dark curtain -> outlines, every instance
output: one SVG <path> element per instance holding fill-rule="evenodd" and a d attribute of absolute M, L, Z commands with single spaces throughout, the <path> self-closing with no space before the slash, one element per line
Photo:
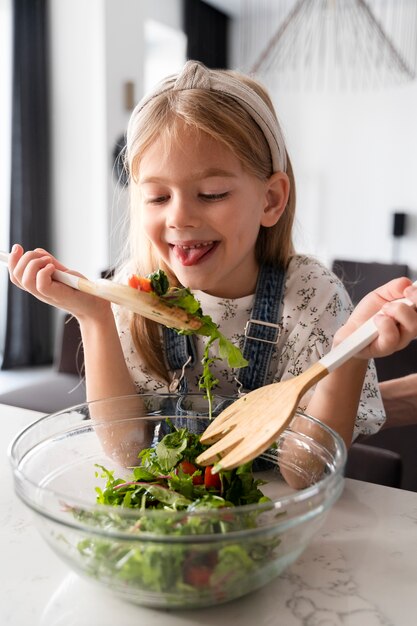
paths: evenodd
<path fill-rule="evenodd" d="M 10 224 L 10 243 L 20 243 L 26 249 L 37 247 L 49 248 L 49 135 L 47 39 L 47 0 L 13 0 L 13 64 L 12 109 L 12 157 Z M 49 306 L 9 283 L 8 293 L 6 335 L 2 369 L 51 363 L 52 358 L 52 312 Z"/>
<path fill-rule="evenodd" d="M 184 0 L 184 31 L 187 36 L 187 59 L 200 61 L 208 67 L 215 69 L 224 69 L 228 68 L 228 31 L 229 19 L 226 14 L 207 4 L 201 0 Z"/>

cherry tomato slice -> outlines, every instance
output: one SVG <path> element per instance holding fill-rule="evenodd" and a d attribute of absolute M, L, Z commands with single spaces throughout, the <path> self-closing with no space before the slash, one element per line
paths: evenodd
<path fill-rule="evenodd" d="M 138 289 L 145 292 L 151 292 L 153 291 L 152 286 L 150 279 L 142 277 L 138 277 L 139 285 Z"/>
<path fill-rule="evenodd" d="M 146 292 L 153 292 L 151 281 L 149 278 L 141 277 L 135 274 L 131 274 L 128 278 L 128 285 L 133 288 Z"/>
<path fill-rule="evenodd" d="M 184 579 L 186 583 L 200 589 L 205 588 L 209 585 L 210 579 L 212 572 L 212 568 L 202 565 L 192 565 L 187 568 L 184 575 Z"/>
<path fill-rule="evenodd" d="M 133 288 L 138 289 L 139 284 L 138 277 L 136 274 L 132 274 L 128 276 L 128 285 Z"/>
<path fill-rule="evenodd" d="M 186 460 L 183 460 L 180 464 L 180 466 L 182 470 L 185 474 L 190 475 L 194 474 L 194 472 L 196 472 L 198 468 L 192 463 Z M 202 475 L 198 475 L 194 476 L 192 480 L 193 484 L 203 484 L 204 479 Z"/>
<path fill-rule="evenodd" d="M 210 466 L 206 466 L 204 474 L 204 484 L 207 489 L 211 488 L 219 491 L 221 490 L 221 480 L 219 475 L 215 473 L 215 474 L 212 473 L 213 465 L 208 465 Z"/>

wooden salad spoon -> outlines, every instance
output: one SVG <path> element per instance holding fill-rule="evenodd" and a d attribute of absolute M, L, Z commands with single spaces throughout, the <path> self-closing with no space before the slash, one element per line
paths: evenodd
<path fill-rule="evenodd" d="M 214 444 L 197 457 L 198 465 L 216 464 L 215 471 L 232 469 L 257 457 L 273 444 L 292 419 L 302 397 L 306 391 L 373 341 L 379 335 L 373 316 L 348 337 L 304 372 L 290 380 L 267 385 L 250 392 L 240 398 L 218 415 L 201 436 L 201 442 L 205 444 Z M 406 298 L 396 300 L 414 307 L 414 303 Z M 417 280 L 413 285 L 417 286 Z"/>
<path fill-rule="evenodd" d="M 119 284 L 107 279 L 101 279 L 94 282 L 60 270 L 54 270 L 53 279 L 75 289 L 101 298 L 124 307 L 145 317 L 160 323 L 166 326 L 180 330 L 198 330 L 202 325 L 202 321 L 196 316 L 190 314 L 179 306 L 171 306 L 161 297 L 154 293 L 150 293 L 138 290 L 126 285 Z M 7 264 L 9 255 L 5 252 L 0 252 L 0 261 Z"/>

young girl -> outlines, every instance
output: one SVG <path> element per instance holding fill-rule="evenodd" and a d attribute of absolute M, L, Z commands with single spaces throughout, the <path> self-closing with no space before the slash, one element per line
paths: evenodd
<path fill-rule="evenodd" d="M 351 303 L 340 281 L 317 260 L 295 254 L 291 237 L 295 206 L 295 186 L 291 164 L 271 101 L 261 86 L 249 78 L 232 72 L 209 70 L 199 63 L 189 61 L 179 75 L 168 78 L 136 106 L 130 120 L 127 136 L 127 161 L 130 178 L 130 239 L 127 259 L 116 278 L 125 283 L 130 272 L 145 275 L 160 267 L 168 273 L 171 283 L 192 288 L 205 313 L 211 315 L 223 333 L 242 348 L 250 366 L 231 372 L 224 363 L 216 360 L 217 392 L 228 395 L 298 375 L 373 314 L 382 309 L 383 315 L 378 316 L 379 337 L 356 357 L 320 382 L 303 401 L 303 408 L 339 432 L 348 447 L 354 435 L 377 431 L 385 419 L 373 363 L 367 360 L 403 348 L 417 333 L 417 313 L 411 306 L 389 302 L 405 295 L 417 303 L 417 291 L 406 278 L 391 282 L 367 296 L 350 317 Z M 88 400 L 147 391 L 158 392 L 175 391 L 181 378 L 181 389 L 198 390 L 204 339 L 199 337 L 195 344 L 183 336 L 97 298 L 76 291 L 51 279 L 54 269 L 66 269 L 48 253 L 39 249 L 26 253 L 16 244 L 10 256 L 10 280 L 44 301 L 71 312 L 80 323 L 84 348 Z"/>

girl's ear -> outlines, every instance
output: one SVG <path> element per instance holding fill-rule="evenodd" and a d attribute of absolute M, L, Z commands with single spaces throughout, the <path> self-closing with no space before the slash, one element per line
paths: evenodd
<path fill-rule="evenodd" d="M 288 201 L 290 190 L 290 183 L 288 175 L 283 172 L 276 172 L 270 177 L 266 183 L 266 192 L 265 196 L 266 200 L 261 221 L 261 225 L 267 227 L 273 226 L 277 223 L 286 207 Z"/>

